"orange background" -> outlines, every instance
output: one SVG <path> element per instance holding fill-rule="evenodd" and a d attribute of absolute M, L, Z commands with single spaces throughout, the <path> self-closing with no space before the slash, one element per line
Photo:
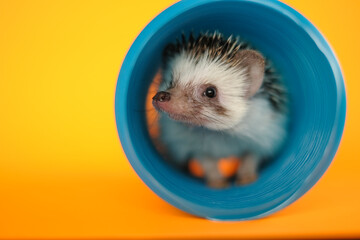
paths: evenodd
<path fill-rule="evenodd" d="M 155 1 L 9 1 L 0 0 L 0 239 L 21 238 L 37 239 L 136 238 L 194 238 L 281 237 L 313 237 L 360 236 L 360 165 L 358 141 L 360 133 L 360 71 L 359 63 L 360 49 L 360 1 L 352 0 L 337 1 L 289 0 L 284 1 L 310 19 L 322 32 L 333 47 L 341 63 L 346 82 L 348 98 L 348 113 L 344 136 L 335 160 L 325 175 L 313 189 L 291 206 L 267 218 L 248 222 L 213 222 L 188 215 L 163 201 L 146 187 L 131 168 L 121 148 L 115 124 L 114 109 L 115 86 L 121 63 L 129 47 L 143 27 L 159 13 L 175 1 L 171 0 Z"/>

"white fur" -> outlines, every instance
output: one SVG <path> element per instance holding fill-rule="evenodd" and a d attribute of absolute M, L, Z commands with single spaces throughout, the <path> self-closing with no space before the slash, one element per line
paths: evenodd
<path fill-rule="evenodd" d="M 246 97 L 250 82 L 246 70 L 235 67 L 230 68 L 228 64 L 221 61 L 209 59 L 208 54 L 203 54 L 197 61 L 190 54 L 183 52 L 172 59 L 163 75 L 163 82 L 159 90 L 166 91 L 171 80 L 175 81 L 179 90 L 191 87 L 196 91 L 200 86 L 208 84 L 216 86 L 219 100 L 222 106 L 226 108 L 226 115 L 218 114 L 211 108 L 203 108 L 197 114 L 210 117 L 208 121 L 200 127 L 191 125 L 173 120 L 165 114 L 161 116 L 159 124 L 161 134 L 160 138 L 164 143 L 174 162 L 181 164 L 192 158 L 205 161 L 213 161 L 232 156 L 243 156 L 251 153 L 253 159 L 264 159 L 273 156 L 280 148 L 286 137 L 287 116 L 285 112 L 276 111 L 271 105 L 268 99 L 259 93 L 250 98 Z M 257 170 L 259 160 L 249 165 L 249 169 L 245 168 L 238 173 L 240 175 Z M 195 92 L 193 97 L 198 98 L 205 97 Z M 208 174 L 213 174 L 214 169 L 210 169 Z"/>
<path fill-rule="evenodd" d="M 249 102 L 249 109 L 245 117 L 233 129 L 226 131 L 230 134 L 237 135 L 249 151 L 254 152 L 263 157 L 273 155 L 279 149 L 286 137 L 287 116 L 285 113 L 281 113 L 274 111 L 268 100 L 256 95 Z"/>
<path fill-rule="evenodd" d="M 223 116 L 216 114 L 208 109 L 203 112 L 204 115 L 212 116 L 216 116 L 216 121 L 208 122 L 205 126 L 211 129 L 218 130 L 230 129 L 236 125 L 245 114 L 248 108 L 245 97 L 249 87 L 246 81 L 246 69 L 229 68 L 228 65 L 220 61 L 215 60 L 210 60 L 206 51 L 200 58 L 197 64 L 195 64 L 195 59 L 190 55 L 185 52 L 183 52 L 169 62 L 169 69 L 171 70 L 164 73 L 164 83 L 160 88 L 161 91 L 166 90 L 166 83 L 170 82 L 172 76 L 179 85 L 185 88 L 191 86 L 198 86 L 206 84 L 211 84 L 216 86 L 218 90 L 217 94 L 222 105 L 225 106 L 228 111 L 228 117 Z M 201 92 L 196 96 L 201 97 Z"/>

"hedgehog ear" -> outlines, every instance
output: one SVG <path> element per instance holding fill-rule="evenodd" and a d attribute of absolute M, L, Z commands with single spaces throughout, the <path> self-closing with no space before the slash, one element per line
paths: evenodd
<path fill-rule="evenodd" d="M 241 67 L 245 67 L 249 78 L 249 84 L 250 82 L 248 93 L 247 91 L 246 97 L 250 98 L 251 97 L 258 91 L 261 86 L 263 82 L 264 75 L 265 69 L 265 60 L 263 56 L 258 52 L 253 50 L 249 50 L 248 49 L 244 50 L 240 50 L 237 54 L 237 57 L 240 61 L 240 65 Z"/>

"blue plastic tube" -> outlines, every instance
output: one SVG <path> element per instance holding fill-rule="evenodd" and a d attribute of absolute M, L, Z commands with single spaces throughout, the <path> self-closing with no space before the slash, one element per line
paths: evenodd
<path fill-rule="evenodd" d="M 295 10 L 280 2 L 269 0 L 199 0 L 195 1 L 187 0 L 178 3 L 165 10 L 144 28 L 130 48 L 122 65 L 118 80 L 115 101 L 116 120 L 121 143 L 128 159 L 140 178 L 158 195 L 171 204 L 189 213 L 210 219 L 225 220 L 239 220 L 259 218 L 270 214 L 287 206 L 299 198 L 315 184 L 327 169 L 333 158 L 340 142 L 345 120 L 346 108 L 346 99 L 343 79 L 339 65 L 335 56 L 325 39 L 313 25 Z M 181 33 L 208 31 L 218 30 L 226 35 L 238 35 L 250 42 L 275 64 L 286 84 L 291 98 L 289 136 L 283 149 L 272 163 L 262 171 L 260 177 L 255 183 L 245 186 L 219 190 L 208 188 L 200 182 L 177 171 L 166 164 L 153 146 L 146 127 L 145 112 L 139 110 L 144 109 L 146 94 L 153 78 L 160 66 L 162 48 L 168 43 L 174 40 Z"/>

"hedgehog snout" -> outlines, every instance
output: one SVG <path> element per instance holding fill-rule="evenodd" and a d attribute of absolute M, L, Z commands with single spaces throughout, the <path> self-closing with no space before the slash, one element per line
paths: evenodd
<path fill-rule="evenodd" d="M 163 111 L 167 111 L 170 106 L 168 104 L 171 98 L 170 95 L 171 97 L 170 93 L 163 91 L 159 91 L 161 92 L 156 93 L 154 97 L 151 99 L 153 100 L 152 103 L 154 107 L 158 110 Z"/>
<path fill-rule="evenodd" d="M 153 98 L 152 97 L 153 101 L 165 102 L 169 101 L 171 97 L 170 98 L 170 93 L 163 91 L 158 92 Z"/>

